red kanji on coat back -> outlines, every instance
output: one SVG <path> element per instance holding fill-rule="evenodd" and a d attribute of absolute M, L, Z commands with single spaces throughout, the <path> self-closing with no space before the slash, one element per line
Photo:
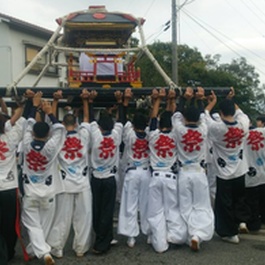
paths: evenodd
<path fill-rule="evenodd" d="M 9 151 L 9 148 L 8 150 L 6 142 L 0 140 L 0 160 L 5 160 L 6 158 L 5 153 Z"/>
<path fill-rule="evenodd" d="M 133 154 L 133 158 L 137 159 L 146 158 L 148 157 L 148 141 L 145 139 L 137 139 L 134 144 L 132 150 L 134 152 Z"/>
<path fill-rule="evenodd" d="M 98 148 L 102 151 L 101 152 L 99 155 L 100 158 L 108 159 L 109 157 L 113 157 L 114 155 L 114 150 L 116 147 L 114 141 L 111 137 L 104 137 L 103 141 L 100 143 L 100 147 Z"/>
<path fill-rule="evenodd" d="M 80 158 L 82 157 L 82 153 L 80 151 L 83 147 L 82 143 L 81 145 L 81 140 L 76 137 L 68 137 L 65 141 L 64 146 L 61 150 L 66 152 L 64 156 L 65 160 L 66 159 L 74 160 L 76 157 Z"/>
<path fill-rule="evenodd" d="M 251 145 L 251 150 L 253 151 L 257 151 L 262 148 L 264 147 L 264 140 L 265 138 L 264 138 L 262 133 L 258 131 L 251 130 L 249 133 L 249 135 L 247 139 L 247 145 Z"/>
<path fill-rule="evenodd" d="M 26 155 L 26 159 L 28 166 L 29 169 L 35 171 L 43 171 L 47 168 L 44 167 L 46 166 L 48 162 L 47 158 L 38 152 L 32 150 Z"/>
<path fill-rule="evenodd" d="M 157 156 L 164 158 L 166 158 L 168 154 L 168 156 L 172 157 L 173 155 L 174 154 L 172 149 L 174 149 L 176 147 L 173 139 L 166 135 L 160 135 L 158 140 L 156 141 L 154 149 L 155 148 L 157 151 Z"/>
<path fill-rule="evenodd" d="M 183 139 L 181 142 L 184 146 L 183 150 L 187 152 L 200 151 L 201 149 L 200 143 L 203 141 L 202 135 L 201 133 L 195 130 L 188 129 L 187 133 L 182 136 L 182 140 Z"/>
<path fill-rule="evenodd" d="M 229 127 L 228 131 L 224 136 L 223 142 L 224 140 L 226 143 L 226 148 L 235 148 L 240 145 L 241 145 L 244 135 L 244 131 L 242 129 L 235 127 Z"/>

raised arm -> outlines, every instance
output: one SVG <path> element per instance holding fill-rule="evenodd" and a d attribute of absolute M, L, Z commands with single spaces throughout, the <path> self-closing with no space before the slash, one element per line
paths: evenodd
<path fill-rule="evenodd" d="M 0 99 L 0 104 L 1 110 L 4 114 L 8 115 L 8 111 L 7 106 L 3 98 L 1 96 Z"/>
<path fill-rule="evenodd" d="M 32 100 L 35 94 L 32 90 L 28 89 L 27 89 L 23 96 L 26 98 L 27 98 L 24 108 L 23 114 L 22 116 L 26 119 L 28 118 L 30 113 L 33 106 L 33 104 Z"/>
<path fill-rule="evenodd" d="M 123 103 L 124 107 L 128 107 L 129 103 L 133 96 L 133 94 L 131 90 L 131 88 L 126 88 L 124 92 L 124 99 Z"/>
<path fill-rule="evenodd" d="M 84 122 L 88 123 L 89 121 L 89 104 L 88 106 L 89 102 L 88 103 L 90 94 L 87 89 L 83 89 L 81 94 L 80 96 L 82 100 L 83 108 L 83 122 Z"/>
<path fill-rule="evenodd" d="M 167 97 L 167 101 L 166 110 L 171 112 L 174 113 L 176 109 L 176 94 L 175 90 L 171 89 L 168 92 Z"/>
<path fill-rule="evenodd" d="M 22 116 L 24 108 L 24 105 L 19 105 L 16 109 L 13 115 L 10 120 L 10 124 L 13 126 L 14 126 L 17 120 Z"/>
<path fill-rule="evenodd" d="M 90 92 L 89 101 L 89 122 L 93 122 L 95 120 L 94 113 L 93 103 L 95 99 L 97 96 L 97 91 L 94 90 Z"/>
<path fill-rule="evenodd" d="M 195 95 L 195 106 L 199 109 L 200 113 L 204 112 L 204 105 L 203 101 L 205 98 L 205 92 L 203 88 L 202 87 L 198 87 L 196 92 Z"/>
<path fill-rule="evenodd" d="M 58 104 L 59 100 L 63 98 L 63 95 L 62 90 L 57 90 L 57 91 L 53 93 L 52 109 L 52 112 L 55 117 L 57 117 Z"/>
<path fill-rule="evenodd" d="M 210 113 L 212 109 L 213 109 L 217 102 L 217 98 L 214 92 L 215 91 L 211 91 L 211 95 L 209 96 L 208 97 L 208 104 L 205 108 L 205 110 L 209 112 Z"/>
<path fill-rule="evenodd" d="M 120 90 L 114 92 L 114 95 L 118 104 L 118 112 L 117 121 L 122 123 L 123 125 L 125 122 L 125 121 L 123 109 L 123 94 Z"/>
<path fill-rule="evenodd" d="M 132 94 L 131 88 L 126 88 L 124 92 L 124 98 L 123 103 L 124 109 L 123 111 L 125 123 L 127 120 L 127 109 L 129 105 L 129 103 L 133 96 L 133 92 Z"/>
<path fill-rule="evenodd" d="M 41 106 L 44 113 L 48 116 L 49 116 L 50 119 L 53 124 L 57 123 L 59 122 L 55 116 L 53 114 L 51 102 L 44 100 L 46 101 L 43 101 Z"/>
<path fill-rule="evenodd" d="M 153 89 L 151 96 L 152 97 L 153 107 L 151 115 L 151 118 L 156 118 L 158 115 L 159 110 L 160 106 L 160 104 L 162 100 L 166 95 L 166 92 L 164 88 L 163 88 L 158 91 L 157 89 Z"/>
<path fill-rule="evenodd" d="M 32 99 L 32 106 L 31 110 L 29 114 L 29 118 L 31 118 L 36 119 L 36 115 L 37 109 L 41 106 L 41 102 L 42 96 L 43 95 L 41 91 L 39 91 L 35 93 Z"/>
<path fill-rule="evenodd" d="M 231 86 L 230 91 L 227 96 L 226 98 L 232 100 L 233 100 L 235 95 L 235 91 L 233 87 L 232 88 Z M 235 102 L 235 108 L 236 110 L 240 108 L 239 107 Z"/>

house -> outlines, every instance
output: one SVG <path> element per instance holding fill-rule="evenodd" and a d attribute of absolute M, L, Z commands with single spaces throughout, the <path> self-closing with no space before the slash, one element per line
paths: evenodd
<path fill-rule="evenodd" d="M 43 28 L 26 22 L 4 14 L 0 13 L 0 56 L 1 60 L 0 65 L 0 87 L 5 87 L 11 84 L 22 71 L 44 46 L 53 34 L 54 32 Z M 37 86 L 42 87 L 42 86 L 49 87 L 63 87 L 66 73 L 66 71 L 61 71 L 58 66 L 49 66 L 45 76 L 41 78 Z M 49 59 L 47 52 L 47 56 L 42 57 L 18 84 L 19 87 L 31 87 L 37 79 L 38 75 Z M 57 62 L 65 62 L 65 58 L 61 55 L 56 58 Z"/>

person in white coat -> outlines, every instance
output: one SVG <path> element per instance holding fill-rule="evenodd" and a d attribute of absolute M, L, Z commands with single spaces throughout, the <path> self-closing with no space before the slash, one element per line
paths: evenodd
<path fill-rule="evenodd" d="M 83 122 L 78 126 L 75 115 L 70 113 L 66 114 L 63 118 L 63 124 L 66 128 L 61 137 L 65 139 L 64 144 L 58 155 L 58 176 L 62 181 L 62 192 L 56 195 L 56 212 L 51 231 L 50 232 L 47 241 L 52 248 L 51 252 L 54 257 L 63 258 L 63 251 L 70 232 L 71 226 L 73 225 L 74 234 L 73 247 L 77 257 L 82 257 L 89 249 L 91 244 L 92 226 L 92 198 L 89 177 L 89 166 L 88 162 L 89 158 L 90 127 L 88 121 L 88 102 L 89 92 L 84 88 L 81 95 L 83 106 Z M 58 91 L 55 95 L 56 99 L 62 97 L 62 92 Z"/>
<path fill-rule="evenodd" d="M 56 190 L 59 184 L 59 179 L 57 178 L 55 166 L 56 166 L 55 160 L 60 150 L 64 140 L 61 136 L 64 130 L 64 126 L 58 122 L 52 113 L 52 108 L 50 102 L 45 101 L 41 102 L 42 92 L 37 92 L 33 98 L 33 107 L 30 116 L 28 120 L 23 138 L 22 147 L 24 155 L 23 172 L 23 183 L 25 194 L 22 200 L 22 213 L 21 218 L 29 236 L 30 242 L 26 250 L 31 256 L 35 256 L 40 259 L 43 258 L 46 265 L 51 265 L 55 263 L 50 254 L 51 248 L 46 240 L 51 227 L 55 209 L 55 198 Z M 34 118 L 36 114 L 36 110 L 41 104 L 42 110 L 47 114 L 53 124 L 51 130 L 51 136 L 49 135 L 50 129 L 49 125 L 43 121 L 36 122 Z"/>
<path fill-rule="evenodd" d="M 115 95 L 118 105 L 118 117 L 116 122 L 114 124 L 112 117 L 108 114 L 101 116 L 97 122 L 94 118 L 92 103 L 97 94 L 95 91 L 92 91 L 90 97 L 90 117 L 91 153 L 90 157 L 91 173 L 92 204 L 93 220 L 93 227 L 95 234 L 95 241 L 93 247 L 93 252 L 96 254 L 106 253 L 110 248 L 113 242 L 113 219 L 116 197 L 116 183 L 115 174 L 116 176 L 119 160 L 119 147 L 121 143 L 123 130 L 122 113 L 123 108 L 122 103 L 122 93 L 116 90 Z"/>
<path fill-rule="evenodd" d="M 3 113 L 0 114 L 0 224 L 1 222 L 0 230 L 0 264 L 6 265 L 8 261 L 12 259 L 15 254 L 15 249 L 17 238 L 15 227 L 17 211 L 17 199 L 18 177 L 16 154 L 17 148 L 19 143 L 22 139 L 25 122 L 25 118 L 21 117 L 23 111 L 23 107 L 21 104 L 15 111 L 12 117 L 8 117 Z M 5 103 L 2 98 L 0 98 L 1 105 Z"/>
<path fill-rule="evenodd" d="M 265 181 L 265 127 L 258 127 L 250 126 L 249 132 L 245 141 L 244 150 L 249 166 L 248 171 L 245 177 L 246 191 L 246 202 L 249 207 L 250 211 L 250 218 L 247 223 L 247 226 L 250 231 L 257 231 L 261 229 L 262 221 L 264 224 L 264 219 L 265 197 L 264 193 Z M 257 126 L 259 123 L 257 121 Z"/>
<path fill-rule="evenodd" d="M 212 92 L 211 101 L 207 106 L 205 111 L 208 129 L 208 138 L 212 141 L 213 153 L 213 161 L 216 172 L 216 184 L 217 186 L 215 204 L 215 229 L 218 235 L 225 241 L 232 243 L 239 243 L 239 239 L 238 235 L 239 231 L 243 232 L 247 232 L 246 224 L 249 218 L 249 211 L 245 201 L 245 175 L 248 170 L 248 163 L 246 162 L 246 158 L 243 152 L 243 146 L 244 140 L 249 130 L 249 118 L 239 108 L 232 99 L 234 95 L 234 89 L 232 88 L 227 97 L 227 99 L 225 99 L 219 103 L 219 111 L 221 119 L 220 121 L 213 120 L 209 113 L 215 105 L 217 101 L 216 95 Z"/>
<path fill-rule="evenodd" d="M 214 216 L 211 204 L 207 177 L 205 172 L 205 168 L 207 131 L 207 126 L 205 121 L 203 105 L 204 91 L 200 86 L 195 94 L 192 88 L 188 87 L 185 92 L 180 98 L 178 107 L 172 118 L 172 122 L 176 132 L 179 168 L 179 204 L 181 214 L 188 228 L 188 235 L 187 242 L 191 249 L 195 251 L 199 250 L 201 242 L 208 241 L 212 238 L 214 231 Z M 186 107 L 186 101 L 190 102 Z"/>
<path fill-rule="evenodd" d="M 139 112 L 134 113 L 132 122 L 128 120 L 125 124 L 123 134 L 123 141 L 125 145 L 123 154 L 126 158 L 125 165 L 125 177 L 122 192 L 118 225 L 118 233 L 128 237 L 127 244 L 130 247 L 134 247 L 136 241 L 135 238 L 139 235 L 140 231 L 138 221 L 138 210 L 140 215 L 140 225 L 142 233 L 146 235 L 148 234 L 149 227 L 147 219 L 148 194 L 148 190 L 151 177 L 149 155 L 148 138 L 147 125 L 148 121 L 145 115 Z M 126 89 L 124 96 L 124 106 L 127 107 L 130 99 L 132 97 L 130 89 Z"/>
<path fill-rule="evenodd" d="M 158 126 L 158 113 L 161 101 L 166 97 L 166 93 L 165 89 L 160 89 L 158 92 L 155 88 L 152 92 L 153 107 L 151 115 L 149 139 L 150 161 L 152 175 L 149 187 L 148 212 L 147 216 L 150 227 L 150 240 L 152 245 L 156 252 L 161 253 L 165 252 L 168 248 L 170 243 L 179 244 L 185 243 L 187 239 L 187 227 L 180 213 L 178 195 L 177 155 L 177 144 L 176 133 L 172 127 L 172 110 L 167 108 L 159 117 L 159 129 Z"/>

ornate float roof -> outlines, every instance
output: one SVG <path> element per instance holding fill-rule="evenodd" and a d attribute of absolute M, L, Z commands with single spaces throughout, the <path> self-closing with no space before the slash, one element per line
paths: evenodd
<path fill-rule="evenodd" d="M 90 6 L 87 10 L 71 13 L 66 16 L 66 21 L 64 25 L 64 34 L 63 41 L 66 46 L 77 47 L 84 47 L 88 48 L 92 47 L 117 48 L 122 47 L 125 45 L 139 23 L 143 24 L 145 19 L 137 18 L 130 14 L 118 12 L 108 12 L 104 6 Z M 57 23 L 59 24 L 63 23 L 63 18 L 58 18 Z"/>

